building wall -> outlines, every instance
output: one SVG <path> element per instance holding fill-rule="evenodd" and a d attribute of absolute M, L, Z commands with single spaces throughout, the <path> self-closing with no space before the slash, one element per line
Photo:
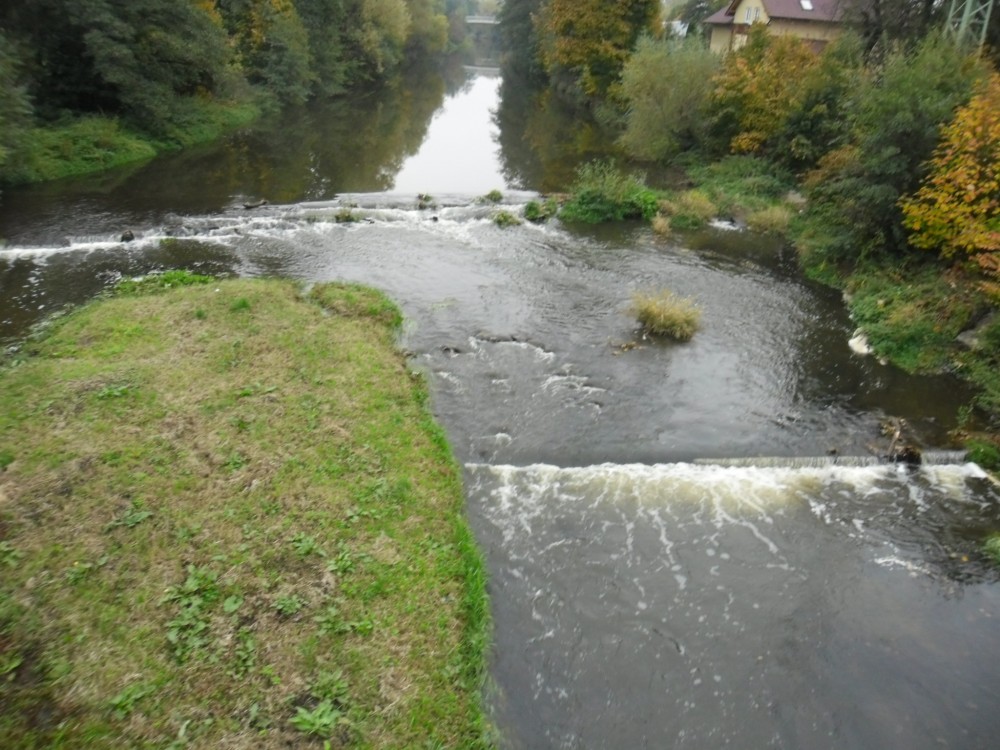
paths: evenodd
<path fill-rule="evenodd" d="M 746 34 L 749 28 L 747 21 L 747 10 L 749 7 L 751 23 L 768 23 L 768 32 L 778 36 L 795 36 L 809 42 L 814 49 L 818 51 L 840 34 L 842 26 L 836 23 L 769 18 L 760 0 L 744 0 L 737 6 L 733 24 L 726 26 L 713 26 L 710 41 L 710 48 L 714 53 L 722 54 L 732 49 L 739 49 L 746 41 Z"/>

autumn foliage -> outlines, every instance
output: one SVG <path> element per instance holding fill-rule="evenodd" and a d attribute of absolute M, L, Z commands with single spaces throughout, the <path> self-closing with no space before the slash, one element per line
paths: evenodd
<path fill-rule="evenodd" d="M 729 138 L 728 146 L 733 153 L 757 154 L 764 151 L 768 142 L 781 131 L 789 114 L 795 110 L 804 90 L 801 83 L 805 74 L 817 65 L 818 57 L 800 40 L 791 36 L 771 36 L 762 23 L 752 26 L 747 44 L 727 57 L 721 69 L 712 80 L 711 108 L 717 133 Z"/>
<path fill-rule="evenodd" d="M 912 246 L 936 251 L 948 259 L 972 259 L 989 278 L 988 286 L 995 293 L 1000 293 L 1000 75 L 994 73 L 968 104 L 958 110 L 952 122 L 943 129 L 941 142 L 929 164 L 929 174 L 917 193 L 900 201 Z"/>

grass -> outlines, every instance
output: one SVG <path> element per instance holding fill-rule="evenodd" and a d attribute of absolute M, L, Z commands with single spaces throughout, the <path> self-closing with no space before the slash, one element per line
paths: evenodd
<path fill-rule="evenodd" d="M 492 220 L 494 224 L 501 228 L 505 228 L 513 226 L 517 226 L 522 224 L 521 220 L 514 214 L 508 211 L 501 210 L 494 213 Z"/>
<path fill-rule="evenodd" d="M 356 286 L 320 284 L 305 295 L 292 281 L 196 280 L 166 274 L 126 286 L 125 293 L 90 304 L 56 321 L 42 339 L 26 343 L 30 355 L 0 372 L 0 568 L 0 747 L 122 747 L 482 747 L 490 741 L 480 702 L 489 620 L 482 563 L 463 515 L 461 478 L 443 433 L 428 414 L 426 388 L 395 348 L 400 313 L 384 296 Z"/>
<path fill-rule="evenodd" d="M 642 325 L 646 333 L 670 337 L 680 341 L 690 340 L 699 327 L 701 314 L 700 310 L 691 299 L 678 297 L 668 289 L 652 293 L 636 292 L 633 296 L 630 311 Z"/>
<path fill-rule="evenodd" d="M 93 173 L 149 160 L 161 153 L 215 140 L 227 132 L 251 122 L 260 115 L 260 107 L 253 102 L 227 103 L 214 103 L 191 100 L 182 111 L 175 112 L 175 120 L 161 136 L 157 137 L 131 130 L 114 117 L 90 116 L 30 129 L 19 139 L 19 146 L 4 164 L 0 182 L 12 185 L 32 183 Z"/>
<path fill-rule="evenodd" d="M 547 221 L 558 213 L 559 207 L 558 203 L 555 198 L 550 197 L 542 201 L 531 200 L 525 205 L 524 212 L 524 218 L 528 221 L 535 223 L 543 223 Z"/>
<path fill-rule="evenodd" d="M 983 545 L 984 552 L 998 565 L 1000 565 L 1000 532 L 989 535 Z"/>

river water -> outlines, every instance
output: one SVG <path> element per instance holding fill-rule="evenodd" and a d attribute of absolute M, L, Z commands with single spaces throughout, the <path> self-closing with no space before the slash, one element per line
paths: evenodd
<path fill-rule="evenodd" d="M 495 71 L 461 67 L 442 75 L 426 72 L 377 95 L 299 111 L 217 145 L 102 177 L 4 193 L 0 215 L 0 341 L 14 348 L 30 327 L 67 304 L 83 302 L 117 279 L 168 267 L 315 281 L 343 279 L 379 286 L 397 300 L 407 317 L 401 344 L 430 381 L 435 411 L 465 468 L 469 514 L 488 563 L 495 630 L 489 699 L 506 746 L 514 748 L 776 748 L 995 747 L 1000 731 L 1000 588 L 978 545 L 1000 522 L 1000 492 L 977 468 L 944 454 L 936 464 L 912 470 L 870 460 L 883 418 L 905 418 L 924 447 L 941 448 L 968 393 L 947 378 L 914 378 L 850 352 L 852 326 L 837 295 L 803 280 L 783 244 L 723 228 L 666 239 L 639 225 L 593 228 L 528 224 L 501 230 L 490 219 L 500 208 L 517 214 L 534 192 L 564 186 L 576 163 L 607 151 L 586 123 L 569 123 L 554 103 L 502 83 Z M 688 344 L 645 340 L 626 310 L 632 291 L 664 287 L 696 299 L 703 312 L 702 328 Z M 494 187 L 505 193 L 500 207 L 476 200 Z M 346 207 L 362 221 L 337 223 Z M 261 198 L 271 204 L 249 211 L 242 204 Z M 137 240 L 117 241 L 127 227 Z"/>

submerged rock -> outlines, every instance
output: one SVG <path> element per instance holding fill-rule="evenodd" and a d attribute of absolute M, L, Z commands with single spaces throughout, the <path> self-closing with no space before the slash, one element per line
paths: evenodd
<path fill-rule="evenodd" d="M 132 230 L 125 230 L 122 234 L 120 238 L 120 242 L 130 242 L 134 240 L 135 236 Z"/>

